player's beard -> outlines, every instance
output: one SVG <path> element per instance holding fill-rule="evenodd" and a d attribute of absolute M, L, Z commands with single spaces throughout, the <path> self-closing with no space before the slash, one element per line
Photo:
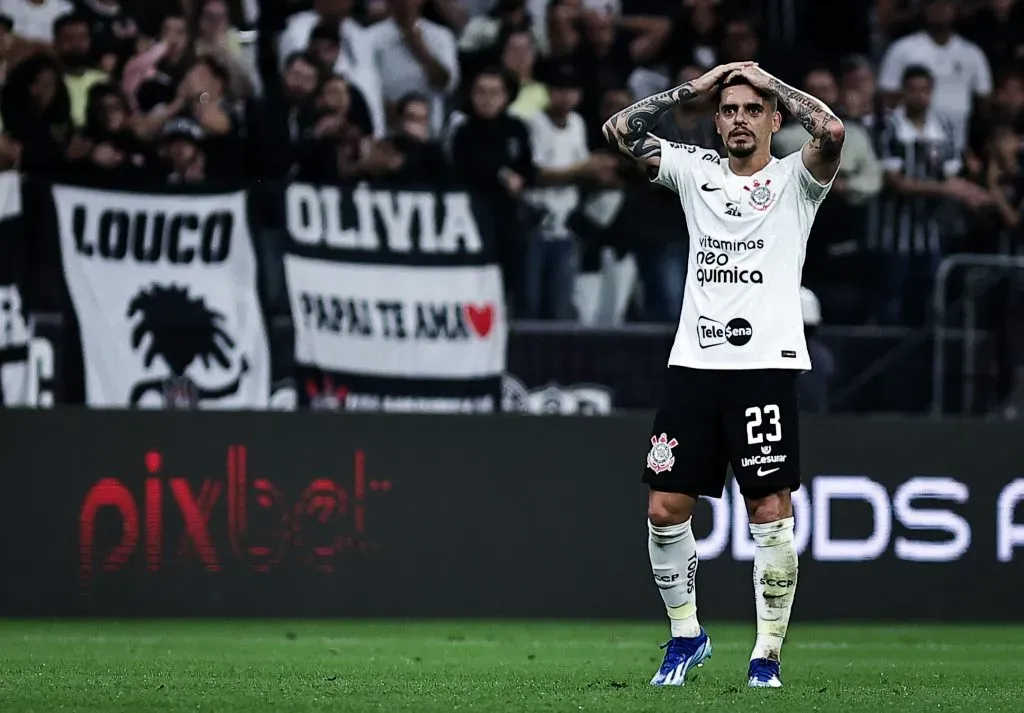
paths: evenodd
<path fill-rule="evenodd" d="M 730 156 L 742 159 L 751 156 L 755 152 L 757 147 L 755 142 L 751 139 L 745 144 L 741 146 L 737 146 L 734 144 L 727 144 L 727 149 Z"/>

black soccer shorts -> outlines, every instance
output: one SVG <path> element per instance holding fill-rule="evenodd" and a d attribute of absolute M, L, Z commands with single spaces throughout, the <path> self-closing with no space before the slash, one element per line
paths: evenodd
<path fill-rule="evenodd" d="M 778 369 L 746 370 L 706 370 L 672 366 L 668 370 L 663 400 L 654 420 L 643 479 L 653 490 L 720 498 L 724 491 L 729 465 L 732 469 L 744 497 L 760 498 L 785 489 L 794 491 L 800 488 L 799 418 L 796 383 L 799 371 Z"/>

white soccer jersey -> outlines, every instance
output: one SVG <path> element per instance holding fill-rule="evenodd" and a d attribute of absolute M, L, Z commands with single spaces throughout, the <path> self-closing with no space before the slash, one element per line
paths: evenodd
<path fill-rule="evenodd" d="M 773 158 L 765 168 L 751 176 L 737 176 L 730 171 L 727 160 L 710 150 L 661 140 L 660 172 L 653 180 L 679 194 L 690 238 L 688 267 L 681 318 L 668 364 L 701 369 L 757 369 L 772 368 L 810 370 L 811 366 L 806 344 L 799 291 L 807 241 L 816 212 L 831 186 L 818 183 L 805 166 L 799 151 L 781 160 Z"/>

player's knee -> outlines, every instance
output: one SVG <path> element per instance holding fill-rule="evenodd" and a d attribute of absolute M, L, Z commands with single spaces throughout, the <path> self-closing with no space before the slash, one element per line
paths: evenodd
<path fill-rule="evenodd" d="M 650 523 L 656 527 L 667 527 L 683 523 L 690 519 L 695 501 L 691 496 L 675 493 L 652 491 L 649 499 L 648 516 Z"/>
<path fill-rule="evenodd" d="M 746 498 L 749 518 L 750 523 L 763 524 L 775 522 L 793 516 L 790 490 L 785 490 L 763 496 Z"/>

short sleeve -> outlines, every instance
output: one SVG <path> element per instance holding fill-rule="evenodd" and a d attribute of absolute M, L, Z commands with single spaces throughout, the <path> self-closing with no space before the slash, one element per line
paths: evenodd
<path fill-rule="evenodd" d="M 294 53 L 306 50 L 308 47 L 312 26 L 307 15 L 304 13 L 293 16 L 285 29 L 280 35 L 278 42 L 278 55 L 281 66 L 283 67 L 288 57 Z"/>
<path fill-rule="evenodd" d="M 992 74 L 989 62 L 983 51 L 977 45 L 972 45 L 975 66 L 972 89 L 975 95 L 984 97 L 990 95 L 993 90 Z"/>
<path fill-rule="evenodd" d="M 883 56 L 879 72 L 878 83 L 879 88 L 888 92 L 895 92 L 900 90 L 902 81 L 902 75 L 905 68 L 904 56 L 905 40 L 895 42 Z"/>
<path fill-rule="evenodd" d="M 692 169 L 694 160 L 698 157 L 698 152 L 707 154 L 707 151 L 691 145 L 675 143 L 659 138 L 660 146 L 660 163 L 657 175 L 652 178 L 652 182 L 666 187 L 681 195 L 685 177 Z"/>
<path fill-rule="evenodd" d="M 835 176 L 826 184 L 820 183 L 811 173 L 804 163 L 802 150 L 786 157 L 783 161 L 789 161 L 791 165 L 790 169 L 800 188 L 801 194 L 813 202 L 818 203 L 823 201 L 834 183 Z"/>
<path fill-rule="evenodd" d="M 903 151 L 895 135 L 895 133 L 891 125 L 887 125 L 884 129 L 880 138 L 878 156 L 884 171 L 892 173 L 901 173 L 904 169 Z"/>
<path fill-rule="evenodd" d="M 585 122 L 578 114 L 573 113 L 572 116 L 574 127 L 573 132 L 574 154 L 574 158 L 578 163 L 586 160 L 590 153 L 587 143 L 587 134 Z"/>
<path fill-rule="evenodd" d="M 460 78 L 460 69 L 458 59 L 458 47 L 454 34 L 446 27 L 438 26 L 436 34 L 436 45 L 430 48 L 433 55 L 449 72 L 449 82 L 445 91 L 450 94 L 459 86 Z"/>

